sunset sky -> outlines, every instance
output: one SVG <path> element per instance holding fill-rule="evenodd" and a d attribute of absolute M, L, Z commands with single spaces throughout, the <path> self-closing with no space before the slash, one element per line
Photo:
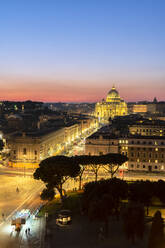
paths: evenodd
<path fill-rule="evenodd" d="M 106 97 L 108 92 L 114 83 L 121 97 L 128 101 L 151 100 L 156 96 L 158 100 L 165 100 L 165 0 L 155 0 L 5 0 L 0 2 L 0 100 L 35 100 L 49 102 L 94 102 Z"/>

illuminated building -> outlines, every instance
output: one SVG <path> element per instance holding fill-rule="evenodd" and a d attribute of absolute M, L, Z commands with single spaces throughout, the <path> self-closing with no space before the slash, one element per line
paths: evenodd
<path fill-rule="evenodd" d="M 99 122 L 106 123 L 108 122 L 109 118 L 113 118 L 112 119 L 116 116 L 120 116 L 127 115 L 127 105 L 125 101 L 124 103 L 124 100 L 120 98 L 118 91 L 116 90 L 114 86 L 113 86 L 111 90 L 109 92 L 107 96 L 106 100 L 107 101 L 103 100 L 100 102 L 96 103 L 95 108 L 95 115 L 99 120 Z"/>
<path fill-rule="evenodd" d="M 58 129 L 50 132 L 46 131 L 47 132 L 40 131 L 36 132 L 18 133 L 11 135 L 7 138 L 7 145 L 10 150 L 10 152 L 9 165 L 13 167 L 32 168 L 36 168 L 41 160 L 53 155 L 59 152 L 57 151 L 61 148 L 61 144 L 64 144 L 65 138 L 65 134 L 63 128 L 62 129 Z"/>
<path fill-rule="evenodd" d="M 99 132 L 97 132 L 86 139 L 85 146 L 85 154 L 88 155 L 101 155 L 109 153 L 119 153 L 119 147 L 118 142 L 119 144 L 118 138 L 115 138 L 115 136 L 108 134 L 99 134 Z"/>
<path fill-rule="evenodd" d="M 133 106 L 133 113 L 146 113 L 147 111 L 147 105 L 143 104 L 136 104 L 134 105 Z"/>
<path fill-rule="evenodd" d="M 121 153 L 125 155 L 129 158 L 128 163 L 128 168 L 129 170 L 144 171 L 150 171 L 148 172 L 155 171 L 153 172 L 165 171 L 165 137 L 160 137 L 142 136 L 135 136 L 125 139 L 120 139 L 119 141 L 120 153 Z"/>
<path fill-rule="evenodd" d="M 155 120 L 151 120 L 153 121 L 142 121 L 133 125 L 130 126 L 129 129 L 130 134 L 134 135 L 151 136 L 165 136 L 165 122 L 163 121 Z"/>
<path fill-rule="evenodd" d="M 142 171 L 147 171 L 151 172 L 152 171 L 156 172 L 165 171 L 165 136 L 157 135 L 149 135 L 151 129 L 143 126 L 141 134 L 134 133 L 130 134 L 126 137 L 122 137 L 122 135 L 117 135 L 116 136 L 114 132 L 110 132 L 110 126 L 109 131 L 105 131 L 106 127 L 102 128 L 102 131 L 98 131 L 94 134 L 86 139 L 85 150 L 86 155 L 100 155 L 110 153 L 120 153 L 128 157 L 128 161 L 124 164 L 124 168 L 129 170 Z M 152 132 L 155 134 L 154 127 L 151 127 Z M 159 128 L 158 135 L 161 130 L 163 130 Z M 130 127 L 130 131 L 131 129 L 136 127 Z M 156 126 L 156 131 L 158 128 Z M 148 133 L 147 128 L 149 131 Z"/>
<path fill-rule="evenodd" d="M 13 134 L 6 135 L 7 148 L 9 149 L 10 153 L 9 161 L 9 165 L 13 167 L 30 168 L 36 168 L 40 162 L 42 160 L 48 157 L 52 156 L 59 155 L 68 147 L 73 144 L 73 142 L 85 136 L 90 132 L 95 129 L 97 129 L 98 123 L 97 119 L 93 118 L 86 119 L 82 119 L 77 122 L 69 123 L 64 127 L 55 127 L 52 129 L 47 129 L 34 131 L 22 132 L 17 132 Z"/>

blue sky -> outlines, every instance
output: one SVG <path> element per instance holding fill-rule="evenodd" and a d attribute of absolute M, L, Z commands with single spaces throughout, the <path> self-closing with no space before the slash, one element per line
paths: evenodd
<path fill-rule="evenodd" d="M 165 1 L 155 0 L 60 0 L 39 0 L 32 0 L 12 1 L 5 0 L 0 3 L 0 75 L 1 99 L 22 100 L 27 99 L 49 101 L 96 101 L 105 97 L 114 82 L 124 100 L 141 100 L 146 99 L 150 100 L 156 95 L 159 100 L 165 99 L 165 27 Z"/>

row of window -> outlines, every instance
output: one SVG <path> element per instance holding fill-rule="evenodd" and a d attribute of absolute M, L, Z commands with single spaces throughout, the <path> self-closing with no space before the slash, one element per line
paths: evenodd
<path fill-rule="evenodd" d="M 158 145 L 158 142 L 156 141 L 138 141 L 140 140 L 136 141 L 133 140 L 129 142 L 131 144 L 143 144 L 154 145 Z M 129 140 L 119 140 L 119 143 L 124 143 L 128 144 L 128 141 Z M 165 143 L 163 140 L 162 142 L 161 140 L 160 145 L 165 145 Z"/>
<path fill-rule="evenodd" d="M 148 151 L 146 150 L 151 151 L 159 151 L 157 150 L 161 151 L 165 151 L 165 149 L 163 148 L 156 148 L 158 147 L 154 148 L 150 148 L 142 147 L 144 148 L 136 147 L 131 147 L 130 150 L 138 150 L 138 151 L 142 150 L 146 151 L 144 150 Z M 123 148 L 123 147 L 122 146 L 122 148 Z"/>
<path fill-rule="evenodd" d="M 23 155 L 26 155 L 27 153 L 27 149 L 25 148 L 23 148 Z M 34 154 L 37 155 L 37 151 L 35 149 Z M 16 150 L 13 150 L 13 153 L 16 154 Z"/>
<path fill-rule="evenodd" d="M 145 144 L 154 145 L 158 145 L 158 142 L 156 141 L 138 141 L 136 142 L 132 140 L 131 143 L 132 144 Z M 161 140 L 160 145 L 165 145 L 165 143 L 163 140 L 162 142 Z"/>
<path fill-rule="evenodd" d="M 138 129 L 135 131 L 140 132 L 163 132 L 165 130 L 155 129 Z"/>
<path fill-rule="evenodd" d="M 138 157 L 142 157 L 140 156 L 147 157 L 147 154 L 149 158 L 153 157 L 158 158 L 158 157 L 163 158 L 164 158 L 164 154 L 159 154 L 159 157 L 158 154 L 150 153 L 149 154 L 147 153 L 141 153 L 137 152 L 139 153 L 133 153 L 132 151 L 131 156 L 132 157 L 137 156 Z"/>
<path fill-rule="evenodd" d="M 13 158 L 15 160 L 18 158 L 14 155 Z M 37 157 L 35 156 L 34 160 L 37 160 Z"/>
<path fill-rule="evenodd" d="M 133 164 L 131 164 L 131 168 L 143 168 L 144 169 L 148 167 L 149 170 L 152 170 L 154 167 L 154 169 L 158 169 L 158 166 L 157 165 L 153 166 L 149 165 L 149 166 L 144 165 L 140 166 L 138 163 L 136 166 Z"/>

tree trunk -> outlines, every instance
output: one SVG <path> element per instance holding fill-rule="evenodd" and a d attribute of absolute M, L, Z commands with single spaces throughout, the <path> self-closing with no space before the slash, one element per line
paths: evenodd
<path fill-rule="evenodd" d="M 98 175 L 98 171 L 96 169 L 95 174 L 95 181 L 97 182 Z"/>
<path fill-rule="evenodd" d="M 79 190 L 81 190 L 82 178 L 82 176 L 79 176 Z"/>
<path fill-rule="evenodd" d="M 60 194 L 61 202 L 63 206 L 64 204 L 64 197 L 62 187 L 62 185 L 60 185 L 58 189 L 58 190 Z"/>

